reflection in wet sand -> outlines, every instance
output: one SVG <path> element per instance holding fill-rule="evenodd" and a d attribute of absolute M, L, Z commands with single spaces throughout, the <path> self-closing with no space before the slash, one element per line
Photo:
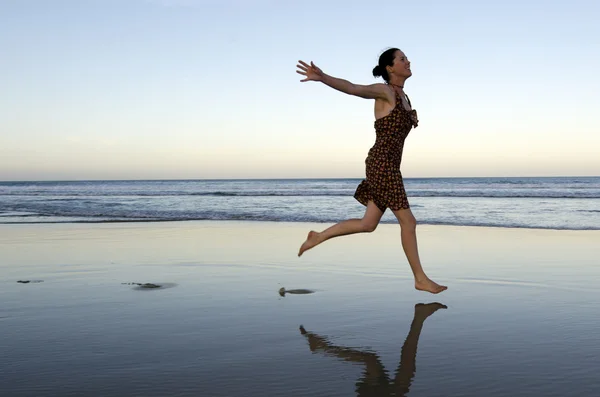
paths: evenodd
<path fill-rule="evenodd" d="M 326 338 L 312 332 L 308 332 L 301 324 L 300 332 L 307 338 L 311 352 L 319 351 L 327 355 L 336 357 L 345 361 L 358 362 L 365 365 L 363 376 L 356 383 L 357 396 L 362 397 L 378 396 L 382 397 L 389 396 L 407 396 L 416 371 L 416 356 L 418 341 L 425 319 L 441 308 L 448 308 L 444 305 L 436 302 L 427 304 L 416 304 L 413 320 L 407 337 L 402 347 L 400 361 L 393 380 L 389 378 L 388 372 L 382 364 L 378 355 L 372 352 L 366 352 L 350 348 L 332 345 Z"/>

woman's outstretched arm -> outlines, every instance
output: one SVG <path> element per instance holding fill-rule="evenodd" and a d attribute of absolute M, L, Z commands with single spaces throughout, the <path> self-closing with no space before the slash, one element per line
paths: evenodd
<path fill-rule="evenodd" d="M 389 100 L 390 90 L 383 84 L 362 85 L 354 84 L 346 80 L 334 77 L 326 74 L 312 62 L 308 64 L 300 60 L 297 66 L 297 73 L 307 77 L 300 82 L 313 81 L 319 81 L 337 90 L 347 94 L 369 99 L 382 99 Z"/>

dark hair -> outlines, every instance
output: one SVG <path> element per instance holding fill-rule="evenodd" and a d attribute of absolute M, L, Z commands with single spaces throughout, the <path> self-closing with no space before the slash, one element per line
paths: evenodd
<path fill-rule="evenodd" d="M 387 82 L 389 82 L 389 76 L 387 71 L 386 66 L 392 66 L 394 61 L 396 51 L 400 50 L 397 48 L 390 48 L 382 53 L 379 58 L 378 65 L 374 68 L 372 72 L 374 77 L 378 77 L 380 76 Z"/>

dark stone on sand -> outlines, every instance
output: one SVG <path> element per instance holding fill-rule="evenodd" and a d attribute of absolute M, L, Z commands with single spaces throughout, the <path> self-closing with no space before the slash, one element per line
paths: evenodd
<path fill-rule="evenodd" d="M 139 285 L 143 288 L 159 288 L 162 286 L 151 283 L 146 283 L 144 284 Z"/>
<path fill-rule="evenodd" d="M 314 290 L 304 289 L 294 289 L 288 290 L 283 287 L 279 289 L 279 295 L 283 297 L 286 295 L 284 294 L 310 294 L 315 292 Z"/>

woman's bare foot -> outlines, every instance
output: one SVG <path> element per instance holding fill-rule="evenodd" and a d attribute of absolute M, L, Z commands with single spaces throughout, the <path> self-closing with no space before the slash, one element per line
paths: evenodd
<path fill-rule="evenodd" d="M 440 285 L 434 282 L 428 278 L 427 278 L 423 280 L 415 280 L 415 287 L 417 290 L 429 292 L 435 294 L 437 294 L 447 289 L 447 287 L 445 286 Z"/>
<path fill-rule="evenodd" d="M 314 231 L 310 231 L 308 234 L 306 241 L 302 244 L 299 251 L 298 256 L 300 256 L 306 251 L 312 248 L 320 243 L 318 236 L 319 236 L 319 233 Z"/>

